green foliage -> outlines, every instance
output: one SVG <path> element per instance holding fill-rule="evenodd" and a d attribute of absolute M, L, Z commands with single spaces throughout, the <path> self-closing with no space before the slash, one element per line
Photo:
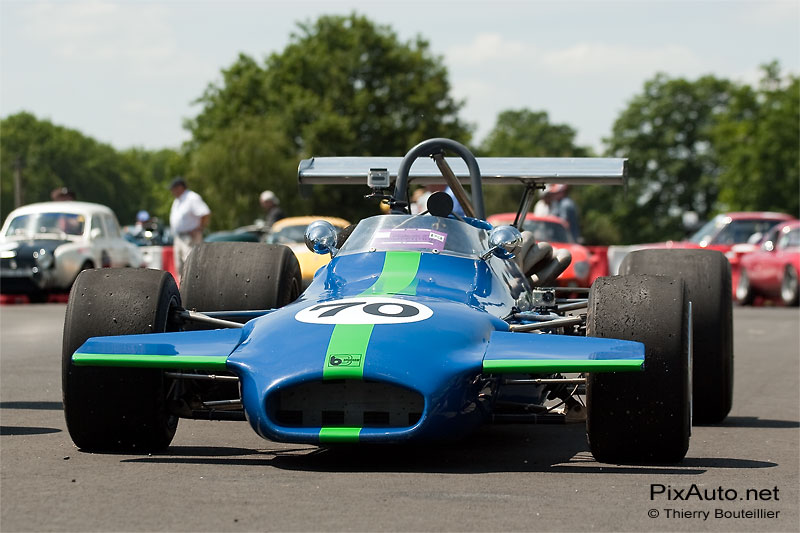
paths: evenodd
<path fill-rule="evenodd" d="M 0 124 L 0 152 L 2 156 L 2 196 L 0 200 L 0 208 L 3 219 L 14 207 L 14 171 L 18 161 L 21 165 L 23 204 L 50 200 L 50 194 L 53 189 L 66 186 L 75 191 L 78 200 L 101 203 L 110 207 L 115 211 L 122 224 L 132 222 L 137 209 L 149 207 L 156 198 L 148 170 L 139 158 L 117 152 L 111 146 L 100 143 L 74 130 L 54 125 L 46 120 L 39 120 L 31 114 L 22 112 L 5 118 Z"/>
<path fill-rule="evenodd" d="M 248 117 L 220 131 L 197 147 L 192 154 L 190 170 L 187 174 L 187 181 L 190 188 L 200 192 L 212 211 L 211 219 L 213 227 L 227 229 L 251 224 L 262 215 L 258 199 L 259 193 L 267 188 L 274 191 L 281 200 L 281 205 L 288 215 L 306 213 L 309 207 L 306 202 L 297 197 L 296 172 L 297 164 L 291 144 L 278 123 L 268 117 Z"/>
<path fill-rule="evenodd" d="M 720 211 L 737 210 L 775 210 L 797 215 L 800 208 L 800 184 L 798 180 L 800 161 L 799 84 L 796 75 L 781 79 L 777 62 L 764 66 L 764 77 L 758 89 L 709 76 L 693 81 L 669 78 L 662 74 L 645 83 L 643 93 L 634 97 L 615 123 L 611 139 L 607 140 L 611 155 L 629 158 L 629 189 L 625 199 L 606 188 L 587 188 L 584 202 L 605 207 L 608 220 L 608 236 L 619 235 L 615 242 L 630 243 L 682 238 L 685 232 L 680 217 L 685 211 L 695 211 L 703 221 Z M 589 215 L 587 225 L 593 222 Z"/>
<path fill-rule="evenodd" d="M 536 112 L 526 109 L 504 111 L 499 114 L 495 125 L 477 152 L 480 156 L 505 157 L 586 157 L 591 152 L 588 148 L 576 146 L 574 142 L 576 131 L 567 124 L 552 124 L 546 111 Z M 484 187 L 486 210 L 488 214 L 504 212 L 515 212 L 518 208 L 520 199 L 524 191 L 523 186 Z"/>
<path fill-rule="evenodd" d="M 636 95 L 614 124 L 611 138 L 607 140 L 611 156 L 629 158 L 629 178 L 627 195 L 619 195 L 608 189 L 594 188 L 587 190 L 584 201 L 605 208 L 623 243 L 648 242 L 683 237 L 681 214 L 688 210 L 696 211 L 701 219 L 707 219 L 714 210 L 717 196 L 719 168 L 713 148 L 711 132 L 718 117 L 725 111 L 737 87 L 730 82 L 707 75 L 695 81 L 668 78 L 664 73 L 645 83 L 643 94 Z"/>
<path fill-rule="evenodd" d="M 791 75 L 782 80 L 777 62 L 764 66 L 764 76 L 757 90 L 745 85 L 736 91 L 729 107 L 719 118 L 712 132 L 715 148 L 721 168 L 719 179 L 719 206 L 725 210 L 759 210 L 780 211 L 798 216 L 800 212 L 800 78 Z"/>
<path fill-rule="evenodd" d="M 412 146 L 425 138 L 443 136 L 469 142 L 469 127 L 456 116 L 463 104 L 452 99 L 446 70 L 440 57 L 432 56 L 427 41 L 418 38 L 411 42 L 401 42 L 388 27 L 378 26 L 364 17 L 353 14 L 349 16 L 324 16 L 313 22 L 301 23 L 282 53 L 272 54 L 261 66 L 248 56 L 241 54 L 235 63 L 223 71 L 221 84 L 210 84 L 197 102 L 202 105 L 201 113 L 186 124 L 193 136 L 190 148 L 193 156 L 199 146 L 220 138 L 219 133 L 252 116 L 270 118 L 276 136 L 280 132 L 291 144 L 294 151 L 285 155 L 295 169 L 300 158 L 316 156 L 402 155 Z M 321 187 L 315 189 L 308 205 L 315 214 L 335 212 L 351 220 L 376 212 L 376 206 L 364 201 L 354 188 Z M 207 179 L 230 191 L 235 190 L 255 197 L 265 187 L 251 180 L 244 184 L 232 181 L 230 173 L 207 174 Z M 212 157 L 227 158 L 226 151 L 205 151 L 206 173 L 231 167 L 230 162 L 211 162 Z M 273 180 L 285 180 L 285 184 L 271 186 L 284 191 L 295 190 L 296 176 L 294 172 L 271 176 Z M 255 166 L 240 159 L 239 163 L 248 169 Z"/>
<path fill-rule="evenodd" d="M 135 211 L 143 209 L 148 211 L 150 215 L 168 223 L 169 213 L 173 198 L 168 189 L 168 185 L 174 177 L 187 174 L 188 162 L 186 156 L 172 149 L 164 149 L 153 151 L 135 148 L 121 152 L 122 157 L 130 161 L 130 164 L 138 167 L 143 175 L 141 192 L 138 192 L 132 197 Z M 131 197 L 127 201 L 131 203 Z"/>

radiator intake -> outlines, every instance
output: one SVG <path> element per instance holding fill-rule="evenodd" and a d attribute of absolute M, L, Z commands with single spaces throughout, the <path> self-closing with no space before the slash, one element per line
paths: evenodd
<path fill-rule="evenodd" d="M 285 427 L 411 427 L 419 421 L 424 407 L 424 397 L 419 393 L 390 383 L 353 380 L 328 380 L 324 381 L 309 382 L 280 389 L 267 398 L 267 412 L 276 424 Z"/>

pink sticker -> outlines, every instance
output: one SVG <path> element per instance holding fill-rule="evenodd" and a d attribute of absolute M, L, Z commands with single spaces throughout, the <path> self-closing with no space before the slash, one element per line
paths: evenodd
<path fill-rule="evenodd" d="M 429 250 L 439 252 L 444 250 L 447 234 L 440 232 L 427 229 L 411 228 L 404 229 L 379 230 L 375 232 L 370 247 L 379 250 Z"/>

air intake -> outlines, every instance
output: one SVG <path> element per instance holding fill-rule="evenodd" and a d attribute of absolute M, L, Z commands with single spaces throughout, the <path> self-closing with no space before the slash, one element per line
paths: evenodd
<path fill-rule="evenodd" d="M 277 425 L 288 427 L 329 427 L 333 426 L 356 427 L 409 427 L 415 425 L 420 419 L 424 405 L 424 397 L 415 391 L 387 383 L 352 380 L 331 380 L 306 383 L 281 389 L 269 397 L 267 401 L 268 412 Z"/>

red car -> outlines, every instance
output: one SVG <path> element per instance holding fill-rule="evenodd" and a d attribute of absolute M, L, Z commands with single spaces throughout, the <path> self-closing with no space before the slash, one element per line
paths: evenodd
<path fill-rule="evenodd" d="M 800 220 L 778 225 L 768 232 L 761 242 L 758 250 L 742 256 L 740 262 L 740 273 L 735 292 L 736 300 L 743 305 L 752 304 L 756 297 L 778 298 L 786 305 L 797 306 L 800 293 L 798 274 L 800 270 Z"/>
<path fill-rule="evenodd" d="M 531 231 L 537 241 L 544 241 L 552 244 L 554 249 L 568 249 L 573 257 L 570 265 L 557 279 L 559 286 L 572 287 L 589 287 L 594 279 L 600 274 L 595 274 L 598 265 L 594 265 L 593 256 L 586 247 L 576 242 L 572 236 L 567 222 L 560 218 L 552 216 L 535 216 L 529 213 L 523 223 L 522 230 Z M 516 213 L 502 213 L 489 216 L 487 221 L 493 225 L 506 225 L 513 224 Z"/>
<path fill-rule="evenodd" d="M 636 249 L 665 248 L 705 248 L 719 251 L 725 254 L 731 264 L 732 286 L 734 293 L 739 279 L 739 261 L 742 255 L 756 250 L 758 241 L 771 229 L 778 224 L 795 219 L 790 215 L 772 212 L 732 212 L 717 215 L 705 224 L 687 240 L 629 246 L 609 246 L 609 271 L 615 274 L 625 254 Z"/>

